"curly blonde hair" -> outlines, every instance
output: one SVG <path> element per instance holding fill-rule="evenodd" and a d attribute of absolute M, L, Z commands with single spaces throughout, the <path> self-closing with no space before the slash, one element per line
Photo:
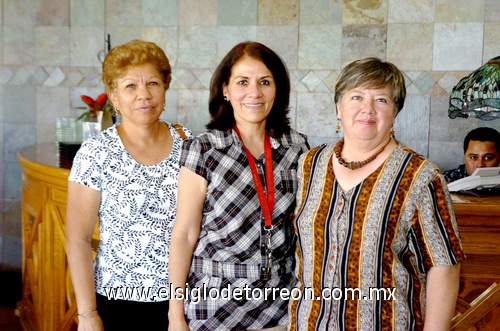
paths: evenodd
<path fill-rule="evenodd" d="M 164 84 L 165 92 L 168 88 L 171 81 L 171 67 L 168 59 L 164 52 L 159 46 L 154 43 L 141 40 L 133 40 L 125 44 L 112 48 L 107 55 L 102 64 L 102 79 L 108 93 L 112 92 L 116 86 L 116 80 L 122 76 L 129 68 L 145 64 L 152 64 L 160 73 Z"/>

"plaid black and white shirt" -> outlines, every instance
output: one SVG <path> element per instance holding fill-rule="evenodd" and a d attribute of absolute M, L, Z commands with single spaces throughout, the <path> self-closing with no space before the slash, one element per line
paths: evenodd
<path fill-rule="evenodd" d="M 293 257 L 295 247 L 292 237 L 291 216 L 294 210 L 297 185 L 297 164 L 299 156 L 309 148 L 306 137 L 294 130 L 278 139 L 271 139 L 275 193 L 271 247 L 273 254 L 271 271 L 267 272 L 266 238 L 260 204 L 243 144 L 233 130 L 225 131 L 212 130 L 184 141 L 181 159 L 181 164 L 207 180 L 207 193 L 199 239 L 194 251 L 188 282 L 190 289 L 201 295 L 211 289 L 227 289 L 227 296 L 222 298 L 194 297 L 186 301 L 186 314 L 191 330 L 242 330 L 266 328 L 288 324 L 288 300 L 282 300 L 276 289 L 290 289 L 296 282 L 292 274 L 294 261 Z M 256 162 L 261 180 L 265 188 L 264 157 L 263 153 Z M 246 290 L 241 297 L 235 295 L 234 288 Z"/>

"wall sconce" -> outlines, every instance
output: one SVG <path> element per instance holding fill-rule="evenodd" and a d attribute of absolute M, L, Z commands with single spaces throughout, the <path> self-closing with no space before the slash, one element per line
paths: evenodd
<path fill-rule="evenodd" d="M 484 120 L 491 120 L 500 118 L 500 55 L 490 60 L 485 64 L 467 76 L 461 79 L 456 86 L 452 89 L 452 93 L 450 97 L 448 114 L 450 118 L 463 117 L 461 118 L 475 117 Z"/>

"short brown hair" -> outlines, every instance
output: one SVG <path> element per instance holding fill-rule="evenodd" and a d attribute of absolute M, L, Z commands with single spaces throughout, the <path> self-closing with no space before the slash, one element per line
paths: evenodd
<path fill-rule="evenodd" d="M 102 79 L 108 93 L 112 92 L 116 85 L 116 80 L 119 78 L 131 67 L 147 64 L 152 64 L 158 71 L 161 75 L 164 85 L 166 91 L 168 89 L 171 79 L 171 67 L 168 59 L 163 50 L 154 43 L 141 40 L 133 40 L 125 44 L 112 48 L 107 55 L 102 64 Z"/>
<path fill-rule="evenodd" d="M 345 93 L 357 87 L 363 86 L 371 88 L 384 88 L 388 85 L 391 89 L 393 100 L 396 105 L 398 113 L 403 108 L 406 95 L 406 90 L 404 77 L 401 71 L 393 64 L 389 62 L 385 62 L 375 57 L 369 57 L 352 62 L 345 67 L 339 75 L 335 89 L 334 101 L 337 103 Z"/>

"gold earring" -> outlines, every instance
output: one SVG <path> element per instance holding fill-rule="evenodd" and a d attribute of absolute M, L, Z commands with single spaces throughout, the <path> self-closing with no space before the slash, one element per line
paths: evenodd
<path fill-rule="evenodd" d="M 335 128 L 336 131 L 334 131 L 338 134 L 339 133 L 341 128 L 339 120 L 337 118 L 337 124 Z"/>
<path fill-rule="evenodd" d="M 393 128 L 392 127 L 390 132 L 391 138 L 395 139 L 395 132 Z"/>

